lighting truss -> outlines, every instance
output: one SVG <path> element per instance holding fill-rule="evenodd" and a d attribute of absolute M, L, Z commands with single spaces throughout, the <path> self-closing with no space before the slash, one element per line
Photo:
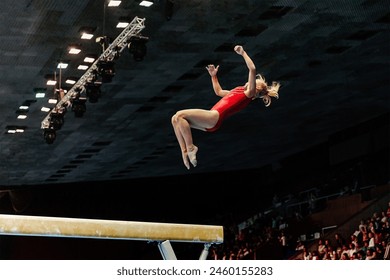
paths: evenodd
<path fill-rule="evenodd" d="M 101 61 L 111 61 L 118 57 L 118 53 L 121 53 L 128 45 L 128 43 L 133 36 L 139 36 L 140 32 L 145 28 L 145 18 L 135 17 L 130 23 L 102 53 L 99 58 L 95 60 L 95 61 L 84 74 L 73 86 L 56 105 L 49 113 L 44 119 L 41 123 L 41 129 L 46 129 L 50 127 L 50 118 L 51 112 L 66 106 L 66 104 L 72 101 L 76 97 L 78 93 L 76 89 L 83 87 L 86 83 L 93 79 L 95 74 L 98 69 L 98 63 Z"/>

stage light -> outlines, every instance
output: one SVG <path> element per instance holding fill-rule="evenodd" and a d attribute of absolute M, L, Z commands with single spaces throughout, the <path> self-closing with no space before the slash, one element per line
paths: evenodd
<path fill-rule="evenodd" d="M 56 137 L 56 131 L 52 128 L 45 128 L 44 131 L 43 136 L 44 134 L 44 140 L 45 140 L 47 144 L 51 144 L 55 141 Z"/>
<path fill-rule="evenodd" d="M 101 96 L 101 92 L 100 87 L 101 87 L 101 83 L 97 82 L 92 82 L 94 83 L 87 83 L 85 87 L 86 89 L 86 96 L 87 96 L 90 103 L 96 103 L 100 97 Z"/>
<path fill-rule="evenodd" d="M 88 83 L 92 83 L 96 82 L 99 78 L 98 68 L 95 68 L 95 69 L 91 71 L 89 77 L 87 77 L 86 82 Z M 84 90 L 85 92 L 85 88 L 84 86 Z"/>
<path fill-rule="evenodd" d="M 97 65 L 98 68 L 97 69 L 99 75 L 102 79 L 102 83 L 108 83 L 112 82 L 112 79 L 115 75 L 115 67 L 114 69 L 115 63 L 112 61 L 99 61 Z"/>
<path fill-rule="evenodd" d="M 50 123 L 50 127 L 55 130 L 60 130 L 62 127 L 64 123 L 64 112 L 52 112 L 50 115 L 49 119 Z"/>
<path fill-rule="evenodd" d="M 132 54 L 135 61 L 142 61 L 144 58 L 146 54 L 147 50 L 146 44 L 148 40 L 148 38 L 146 37 L 131 37 L 129 43 L 128 48 L 129 46 L 129 52 Z"/>
<path fill-rule="evenodd" d="M 78 92 L 76 88 L 72 93 L 73 86 L 66 95 L 57 102 L 56 106 L 66 106 L 71 108 L 76 117 L 82 117 L 86 111 L 86 102 L 88 98 L 90 102 L 97 102 L 101 94 L 100 85 L 104 82 L 110 82 L 115 74 L 114 63 L 110 61 L 118 59 L 121 53 L 126 47 L 130 48 L 130 41 L 132 41 L 132 51 L 135 60 L 142 60 L 146 52 L 146 48 L 145 44 L 148 39 L 139 35 L 142 29 L 145 28 L 144 24 L 145 18 L 134 17 L 133 19 L 115 40 L 106 37 L 98 38 L 97 42 L 105 46 L 105 51 L 99 55 L 93 54 L 86 54 L 84 57 L 84 62 L 77 67 L 78 70 L 87 70 L 77 82 L 71 76 L 66 79 L 65 84 L 77 85 L 77 88 L 82 88 L 82 92 Z M 41 123 L 41 129 L 49 128 L 50 122 L 49 123 L 50 112 Z M 60 78 L 56 80 L 56 73 L 54 73 L 54 80 L 52 74 L 50 78 L 54 82 L 50 85 L 57 85 L 57 82 L 61 88 L 63 84 Z M 79 53 L 81 50 L 81 44 L 72 44 L 72 53 Z M 80 29 L 80 35 L 88 33 L 88 38 L 92 38 L 92 33 Z M 48 106 L 41 109 L 43 112 L 47 112 L 50 108 Z M 109 6 L 116 2 L 117 6 L 121 1 L 113 1 Z M 98 68 L 99 61 L 104 61 L 110 63 L 101 63 Z M 62 69 L 64 65 L 60 65 L 60 77 Z M 140 37 L 136 39 L 131 40 L 132 37 Z M 86 88 L 88 83 L 88 94 Z"/>
<path fill-rule="evenodd" d="M 83 117 L 83 116 L 86 111 L 86 98 L 84 97 L 75 97 L 71 102 L 72 106 L 72 110 L 74 113 L 75 117 L 79 118 Z"/>
<path fill-rule="evenodd" d="M 102 37 L 97 37 L 95 41 L 97 43 L 101 45 L 102 47 L 103 52 L 108 48 L 113 40 L 112 39 L 112 38 L 105 36 L 100 36 Z"/>

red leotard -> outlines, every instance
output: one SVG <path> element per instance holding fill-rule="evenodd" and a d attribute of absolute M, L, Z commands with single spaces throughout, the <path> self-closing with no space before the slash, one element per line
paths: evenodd
<path fill-rule="evenodd" d="M 245 87 L 243 86 L 238 86 L 230 91 L 230 92 L 219 100 L 210 110 L 215 110 L 219 112 L 219 118 L 217 123 L 214 127 L 210 128 L 206 128 L 206 131 L 211 132 L 216 131 L 222 124 L 223 120 L 245 108 L 251 101 L 252 99 L 247 97 L 244 93 Z"/>

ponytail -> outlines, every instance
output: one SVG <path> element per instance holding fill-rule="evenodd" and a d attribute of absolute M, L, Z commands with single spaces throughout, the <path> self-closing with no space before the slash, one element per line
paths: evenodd
<path fill-rule="evenodd" d="M 278 93 L 280 86 L 281 86 L 279 82 L 273 81 L 271 85 L 269 87 L 267 84 L 264 77 L 262 75 L 258 74 L 257 73 L 256 78 L 259 79 L 267 85 L 267 89 L 262 92 L 261 93 L 260 98 L 262 98 L 264 103 L 266 107 L 269 107 L 271 104 L 271 97 L 273 97 L 277 99 L 279 98 L 279 94 Z"/>

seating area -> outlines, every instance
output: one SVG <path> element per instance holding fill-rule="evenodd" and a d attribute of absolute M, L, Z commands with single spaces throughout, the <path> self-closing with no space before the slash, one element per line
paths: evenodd
<path fill-rule="evenodd" d="M 312 188 L 291 188 L 289 193 L 280 195 L 276 193 L 271 206 L 260 211 L 255 212 L 247 218 L 238 222 L 225 216 L 221 222 L 225 227 L 225 241 L 223 245 L 213 246 L 210 250 L 209 259 L 221 260 L 236 259 L 260 259 L 321 260 L 333 260 L 356 259 L 360 260 L 379 259 L 389 259 L 390 237 L 390 184 L 382 177 L 377 181 L 374 177 L 368 178 L 362 186 L 362 180 L 345 174 L 353 174 L 351 166 L 345 165 L 344 169 L 338 169 L 337 176 L 332 178 L 333 186 L 330 186 L 329 182 L 320 182 Z M 386 181 L 382 185 L 380 181 Z"/>

